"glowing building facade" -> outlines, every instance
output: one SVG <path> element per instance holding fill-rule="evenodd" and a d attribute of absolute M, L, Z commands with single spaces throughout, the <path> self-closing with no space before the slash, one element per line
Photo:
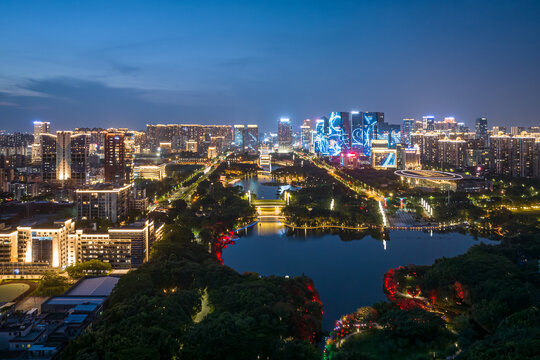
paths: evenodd
<path fill-rule="evenodd" d="M 343 124 L 342 119 L 341 112 L 331 112 L 329 116 L 329 122 L 327 138 L 328 144 L 328 155 L 333 157 L 340 156 L 342 151 L 343 133 L 342 135 Z"/>
<path fill-rule="evenodd" d="M 244 150 L 244 135 L 245 127 L 246 126 L 237 124 L 238 125 L 234 125 L 234 143 L 236 148 L 240 150 Z"/>
<path fill-rule="evenodd" d="M 33 123 L 34 127 L 34 142 L 32 148 L 31 159 L 33 163 L 38 165 L 41 164 L 42 158 L 41 135 L 46 134 L 50 132 L 50 123 L 48 122 L 36 121 Z"/>
<path fill-rule="evenodd" d="M 372 145 L 371 149 L 372 155 L 371 157 L 372 161 L 372 167 L 376 169 L 383 169 L 396 168 L 397 164 L 397 149 L 390 149 L 388 145 L 388 141 L 385 139 L 376 139 L 372 141 Z"/>
<path fill-rule="evenodd" d="M 292 127 L 291 122 L 289 118 L 280 118 L 278 125 L 278 151 L 281 153 L 287 153 L 292 151 Z"/>
<path fill-rule="evenodd" d="M 324 118 L 321 119 L 317 119 L 315 123 L 315 134 L 314 138 L 315 152 L 318 156 L 328 156 L 328 147 L 325 124 L 326 122 Z"/>
<path fill-rule="evenodd" d="M 252 154 L 256 154 L 258 150 L 259 138 L 259 134 L 258 125 L 247 125 L 247 128 L 245 132 L 245 144 L 244 146 L 248 153 Z"/>

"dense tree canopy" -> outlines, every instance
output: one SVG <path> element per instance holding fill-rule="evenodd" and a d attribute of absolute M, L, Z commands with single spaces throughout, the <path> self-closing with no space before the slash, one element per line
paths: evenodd
<path fill-rule="evenodd" d="M 318 359 L 318 352 L 312 344 L 320 338 L 322 307 L 311 280 L 305 277 L 290 279 L 272 277 L 262 278 L 255 274 L 241 275 L 220 263 L 209 253 L 207 248 L 196 243 L 190 229 L 173 225 L 164 239 L 155 245 L 151 260 L 138 269 L 123 276 L 108 300 L 105 312 L 92 329 L 70 344 L 63 354 L 63 359 L 193 359 L 253 359 L 259 358 L 284 359 Z M 205 306 L 205 316 L 198 322 L 194 321 Z M 209 298 L 207 304 L 203 299 L 205 292 Z"/>
<path fill-rule="evenodd" d="M 69 276 L 73 278 L 80 278 L 86 275 L 104 275 L 109 273 L 112 268 L 110 263 L 106 263 L 95 259 L 93 259 L 88 261 L 69 266 L 66 269 Z"/>

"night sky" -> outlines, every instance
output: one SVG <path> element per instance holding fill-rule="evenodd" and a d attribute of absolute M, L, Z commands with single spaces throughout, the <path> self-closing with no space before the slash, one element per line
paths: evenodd
<path fill-rule="evenodd" d="M 383 111 L 390 123 L 400 123 L 403 117 L 419 118 L 423 115 L 451 116 L 472 126 L 476 117 L 487 116 L 490 125 L 540 125 L 540 1 L 455 0 L 451 1 L 293 1 L 58 1 L 2 0 L 0 4 L 0 129 L 30 132 L 33 119 L 51 121 L 53 130 L 70 129 L 79 126 L 144 128 L 146 123 L 204 123 L 209 124 L 256 123 L 264 130 L 276 130 L 278 117 L 289 116 L 298 126 L 302 119 L 326 115 L 331 111 Z"/>

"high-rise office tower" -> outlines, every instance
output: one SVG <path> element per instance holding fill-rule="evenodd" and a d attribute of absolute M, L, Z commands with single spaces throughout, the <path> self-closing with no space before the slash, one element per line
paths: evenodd
<path fill-rule="evenodd" d="M 434 116 L 423 116 L 423 130 L 426 131 L 434 131 L 435 129 L 435 120 Z"/>
<path fill-rule="evenodd" d="M 351 111 L 351 145 L 352 149 L 361 154 L 363 150 L 363 113 L 356 111 Z"/>
<path fill-rule="evenodd" d="M 258 151 L 258 142 L 259 137 L 258 130 L 258 125 L 247 125 L 247 128 L 245 132 L 245 147 L 249 154 L 256 154 Z"/>
<path fill-rule="evenodd" d="M 341 120 L 341 152 L 347 152 L 351 151 L 352 147 L 352 125 L 351 114 L 348 112 L 340 112 Z"/>
<path fill-rule="evenodd" d="M 56 160 L 57 152 L 56 135 L 45 133 L 40 135 L 41 141 L 40 140 L 41 148 L 41 167 L 42 179 L 45 181 L 51 181 L 56 180 L 56 166 L 57 162 Z"/>
<path fill-rule="evenodd" d="M 127 172 L 128 165 L 126 162 L 126 147 L 124 139 L 125 133 L 107 133 L 105 136 L 105 147 L 104 151 L 105 165 L 105 182 L 110 183 L 121 183 L 130 181 L 129 175 Z"/>
<path fill-rule="evenodd" d="M 56 180 L 64 182 L 71 178 L 71 139 L 72 131 L 57 131 L 56 136 Z"/>
<path fill-rule="evenodd" d="M 289 118 L 281 118 L 278 123 L 278 151 L 282 153 L 287 153 L 292 151 L 292 127 L 291 122 Z"/>
<path fill-rule="evenodd" d="M 401 143 L 401 126 L 397 124 L 390 124 L 385 122 L 377 123 L 377 139 L 385 140 L 388 142 L 389 148 L 394 149 Z"/>
<path fill-rule="evenodd" d="M 408 145 L 412 144 L 411 143 L 411 133 L 414 132 L 414 128 L 415 120 L 412 118 L 404 118 L 401 132 L 402 138 L 402 142 Z"/>
<path fill-rule="evenodd" d="M 245 145 L 244 144 L 244 137 L 245 127 L 244 125 L 240 125 L 236 124 L 238 125 L 234 125 L 234 143 L 236 148 L 240 150 L 243 150 Z"/>
<path fill-rule="evenodd" d="M 384 123 L 384 113 L 380 112 L 363 112 L 362 115 L 363 122 L 362 135 L 362 141 L 363 155 L 367 156 L 371 156 L 371 141 L 377 139 L 378 131 L 378 124 Z"/>
<path fill-rule="evenodd" d="M 80 185 L 86 183 L 88 179 L 89 169 L 89 162 L 88 158 L 89 152 L 89 136 L 85 134 L 71 134 L 71 178 L 73 182 Z"/>
<path fill-rule="evenodd" d="M 329 114 L 328 127 L 327 137 L 328 143 L 328 156 L 340 156 L 342 152 L 343 134 L 342 112 L 332 112 Z M 343 147 L 348 147 L 345 144 Z"/>
<path fill-rule="evenodd" d="M 487 134 L 488 136 L 487 127 L 487 118 L 477 118 L 476 121 L 475 128 L 476 138 L 483 139 L 487 142 Z"/>
<path fill-rule="evenodd" d="M 303 149 L 308 150 L 310 149 L 312 141 L 312 121 L 309 119 L 305 119 L 301 127 L 301 145 Z"/>
<path fill-rule="evenodd" d="M 323 156 L 328 155 L 328 143 L 326 133 L 326 126 L 327 120 L 324 118 L 316 119 L 315 124 L 314 147 L 315 153 L 319 156 Z"/>
<path fill-rule="evenodd" d="M 88 135 L 81 133 L 75 134 L 71 131 L 57 131 L 56 136 L 56 155 L 55 159 L 56 163 L 55 168 L 56 174 L 55 179 L 64 183 L 68 181 L 81 185 L 86 183 L 89 171 L 88 152 L 89 152 L 88 139 Z"/>
<path fill-rule="evenodd" d="M 32 148 L 32 152 L 31 157 L 32 163 L 40 165 L 42 160 L 41 145 L 41 134 L 46 134 L 50 132 L 50 123 L 48 122 L 36 121 L 33 123 L 34 127 L 34 142 Z"/>

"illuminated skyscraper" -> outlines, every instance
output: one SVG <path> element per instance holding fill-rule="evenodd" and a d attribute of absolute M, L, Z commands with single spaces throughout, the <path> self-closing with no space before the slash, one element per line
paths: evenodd
<path fill-rule="evenodd" d="M 129 171 L 131 167 L 127 164 L 126 153 L 126 147 L 124 139 L 125 133 L 107 133 L 105 136 L 105 149 L 104 153 L 105 161 L 105 182 L 110 183 L 121 183 L 130 181 L 130 176 Z"/>
<path fill-rule="evenodd" d="M 327 136 L 326 138 L 325 124 L 326 122 L 324 118 L 322 119 L 317 119 L 315 123 L 315 132 L 314 141 L 315 153 L 319 156 L 324 156 L 328 155 Z"/>
<path fill-rule="evenodd" d="M 292 127 L 291 122 L 289 118 L 281 118 L 278 123 L 278 151 L 281 153 L 287 153 L 292 151 Z"/>
<path fill-rule="evenodd" d="M 512 137 L 511 141 L 512 177 L 532 178 L 534 174 L 534 163 L 535 137 L 524 135 Z"/>
<path fill-rule="evenodd" d="M 352 148 L 352 126 L 351 117 L 349 112 L 341 112 L 341 125 L 342 129 L 341 136 L 341 146 L 342 152 L 349 152 Z"/>
<path fill-rule="evenodd" d="M 397 124 L 389 124 L 385 122 L 378 122 L 377 125 L 377 139 L 387 140 L 390 149 L 395 149 L 397 146 L 397 144 L 401 143 L 401 126 Z"/>
<path fill-rule="evenodd" d="M 32 163 L 37 164 L 41 164 L 42 159 L 41 146 L 41 134 L 46 134 L 50 132 L 50 123 L 48 122 L 36 121 L 32 124 L 34 124 L 34 142 L 32 148 L 32 152 L 31 157 Z"/>
<path fill-rule="evenodd" d="M 57 154 L 56 135 L 50 134 L 41 134 L 41 152 L 40 150 L 41 158 L 41 171 L 43 180 L 47 182 L 51 181 L 56 180 L 56 165 L 57 163 L 56 158 Z"/>
<path fill-rule="evenodd" d="M 437 159 L 441 168 L 445 169 L 449 167 L 452 168 L 462 168 L 465 166 L 466 156 L 467 142 L 458 138 L 453 140 L 449 139 L 438 139 L 438 150 Z"/>
<path fill-rule="evenodd" d="M 312 121 L 309 119 L 305 119 L 301 127 L 301 145 L 303 149 L 308 150 L 310 149 L 312 142 L 313 135 L 312 134 L 313 131 L 312 126 Z"/>
<path fill-rule="evenodd" d="M 404 119 L 403 120 L 403 124 L 401 133 L 402 137 L 402 142 L 408 145 L 411 145 L 411 133 L 414 132 L 414 128 L 415 120 L 412 118 L 406 118 Z"/>
<path fill-rule="evenodd" d="M 56 135 L 50 134 L 41 134 L 41 145 L 42 163 L 41 161 L 42 176 L 44 181 L 58 181 L 64 184 L 68 181 L 79 185 L 85 184 L 88 178 L 89 168 L 88 156 L 89 148 L 88 135 L 83 133 L 74 134 L 72 131 L 57 131 Z"/>
<path fill-rule="evenodd" d="M 511 166 L 511 136 L 504 134 L 492 135 L 490 139 L 491 170 L 497 174 L 502 175 L 511 176 L 512 171 Z"/>
<path fill-rule="evenodd" d="M 477 118 L 476 120 L 476 124 L 475 128 L 476 138 L 478 138 L 483 139 L 487 141 L 487 118 Z"/>
<path fill-rule="evenodd" d="M 56 136 L 56 179 L 63 182 L 70 179 L 71 175 L 71 139 L 72 131 L 57 131 Z"/>
<path fill-rule="evenodd" d="M 378 123 L 384 123 L 384 113 L 380 112 L 364 112 L 363 115 L 363 129 L 362 127 L 363 135 L 362 133 L 363 152 L 365 156 L 371 156 L 371 141 L 377 139 L 377 135 L 378 131 L 377 129 Z"/>
<path fill-rule="evenodd" d="M 328 140 L 328 156 L 340 156 L 342 151 L 342 127 L 343 129 L 342 120 L 342 112 L 331 112 L 329 115 L 329 123 L 327 136 Z"/>
<path fill-rule="evenodd" d="M 249 154 L 256 154 L 258 151 L 259 136 L 258 131 L 258 125 L 247 125 L 247 128 L 245 132 L 245 147 Z"/>
<path fill-rule="evenodd" d="M 243 125 L 234 125 L 234 139 L 235 147 L 240 150 L 243 150 L 245 145 L 244 142 L 244 136 L 245 126 Z"/>
<path fill-rule="evenodd" d="M 423 116 L 423 130 L 426 131 L 434 131 L 435 129 L 435 120 L 434 116 Z"/>
<path fill-rule="evenodd" d="M 363 152 L 363 113 L 354 110 L 351 114 L 351 145 L 352 149 L 358 152 Z"/>

